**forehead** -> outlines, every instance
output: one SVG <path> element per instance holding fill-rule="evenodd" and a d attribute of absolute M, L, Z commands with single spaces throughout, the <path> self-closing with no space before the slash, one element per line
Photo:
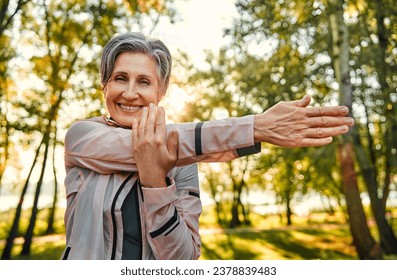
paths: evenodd
<path fill-rule="evenodd" d="M 117 72 L 120 71 L 133 74 L 143 74 L 153 76 L 157 76 L 157 64 L 154 58 L 146 54 L 129 52 L 122 52 L 116 59 L 114 67 L 113 72 Z"/>

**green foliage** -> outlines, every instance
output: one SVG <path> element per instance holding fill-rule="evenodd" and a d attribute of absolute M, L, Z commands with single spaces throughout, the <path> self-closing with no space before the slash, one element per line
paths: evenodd
<path fill-rule="evenodd" d="M 190 71 L 189 87 L 186 87 L 197 97 L 187 107 L 183 120 L 204 120 L 216 118 L 220 111 L 222 116 L 241 116 L 261 112 L 281 101 L 296 100 L 309 92 L 323 104 L 330 100 L 335 81 L 327 52 L 327 45 L 323 42 L 327 37 L 328 17 L 324 14 L 324 5 L 310 1 L 278 1 L 274 3 L 259 1 L 236 1 L 240 16 L 226 33 L 232 40 L 233 44 L 214 53 L 209 52 L 206 60 L 208 67 L 204 70 Z M 339 170 L 335 155 L 335 144 L 325 148 L 301 149 L 284 149 L 263 145 L 263 151 L 260 156 L 248 158 L 249 163 L 244 184 L 249 189 L 260 187 L 264 189 L 272 188 L 278 195 L 280 203 L 288 208 L 293 201 L 303 199 L 309 188 L 341 202 Z M 212 182 L 204 181 L 203 186 L 208 189 L 211 184 L 215 184 L 212 188 L 222 189 L 222 193 L 231 192 L 231 178 L 238 178 L 245 170 L 241 161 L 236 161 L 234 172 L 222 165 L 221 180 L 216 180 L 212 175 Z M 223 211 L 230 207 L 221 205 L 230 201 L 223 198 L 219 206 Z M 318 5 L 317 12 L 312 14 L 313 6 Z M 205 176 L 210 176 L 207 171 Z M 328 95 L 328 99 L 322 99 Z"/>
<path fill-rule="evenodd" d="M 188 66 L 190 78 L 186 90 L 198 98 L 188 104 L 183 120 L 206 120 L 221 117 L 259 113 L 280 101 L 296 100 L 306 94 L 311 94 L 314 100 L 312 106 L 336 104 L 339 85 L 335 78 L 332 62 L 332 44 L 329 23 L 329 14 L 332 8 L 327 1 L 276 1 L 246 0 L 235 2 L 239 15 L 225 32 L 233 44 L 222 48 L 217 52 L 208 52 L 206 69 L 193 71 Z M 356 127 L 359 132 L 358 142 L 365 148 L 357 151 L 359 156 L 367 156 L 366 167 L 359 160 L 361 167 L 357 171 L 360 191 L 365 191 L 368 183 L 364 181 L 361 172 L 366 172 L 372 167 L 378 182 L 378 193 L 388 194 L 389 190 L 395 188 L 396 182 L 387 178 L 394 178 L 397 128 L 395 111 L 397 107 L 395 70 L 396 66 L 396 12 L 390 1 L 385 1 L 382 6 L 370 1 L 345 1 L 345 19 L 350 35 L 350 53 L 351 79 L 354 94 L 353 115 L 356 119 Z M 249 189 L 260 186 L 274 189 L 280 197 L 280 202 L 304 199 L 305 193 L 312 189 L 338 204 L 333 207 L 345 209 L 340 172 L 340 165 L 336 155 L 339 139 L 335 139 L 334 144 L 319 148 L 293 149 L 284 150 L 265 145 L 257 166 L 249 171 Z M 230 191 L 230 184 L 226 178 L 235 176 L 228 172 L 226 167 L 222 167 L 222 179 L 211 178 L 212 184 L 223 191 Z M 376 16 L 384 19 L 383 29 Z M 207 180 L 203 182 L 207 189 L 211 182 Z M 224 198 L 225 203 L 231 203 Z"/>

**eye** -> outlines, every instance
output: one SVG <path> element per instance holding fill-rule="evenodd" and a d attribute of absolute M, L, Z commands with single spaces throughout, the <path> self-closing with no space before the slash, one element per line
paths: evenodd
<path fill-rule="evenodd" d="M 141 84 L 146 85 L 150 85 L 150 81 L 146 79 L 141 79 L 140 82 Z"/>
<path fill-rule="evenodd" d="M 116 75 L 114 78 L 115 81 L 127 81 L 127 78 L 125 76 L 121 75 Z"/>

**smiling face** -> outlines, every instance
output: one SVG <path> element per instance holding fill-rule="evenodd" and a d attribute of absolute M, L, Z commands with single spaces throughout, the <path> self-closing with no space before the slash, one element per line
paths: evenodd
<path fill-rule="evenodd" d="M 116 60 L 113 71 L 109 80 L 104 89 L 104 94 L 108 112 L 113 119 L 122 126 L 131 127 L 133 119 L 139 120 L 143 107 L 147 107 L 151 102 L 157 106 L 163 96 L 160 92 L 160 88 L 157 71 L 157 65 L 154 59 L 148 55 L 140 53 L 124 52 L 119 55 Z"/>

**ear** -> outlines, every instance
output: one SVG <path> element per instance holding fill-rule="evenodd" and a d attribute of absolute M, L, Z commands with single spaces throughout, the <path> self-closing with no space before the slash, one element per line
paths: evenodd
<path fill-rule="evenodd" d="M 106 99 L 107 95 L 107 86 L 105 85 L 106 86 L 102 86 L 102 90 L 104 99 Z"/>

